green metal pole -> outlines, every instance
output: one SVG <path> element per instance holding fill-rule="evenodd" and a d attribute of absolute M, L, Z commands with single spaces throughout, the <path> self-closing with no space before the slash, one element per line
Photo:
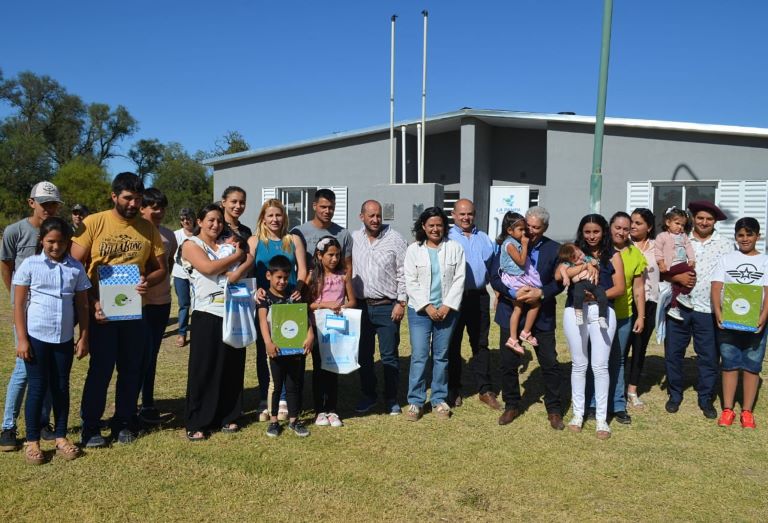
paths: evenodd
<path fill-rule="evenodd" d="M 613 0 L 604 0 L 603 24 L 602 29 L 602 40 L 600 60 L 598 94 L 594 139 L 593 162 L 592 171 L 590 179 L 590 208 L 592 213 L 600 213 L 602 190 L 602 157 L 605 111 L 607 91 L 608 69 L 609 61 Z"/>

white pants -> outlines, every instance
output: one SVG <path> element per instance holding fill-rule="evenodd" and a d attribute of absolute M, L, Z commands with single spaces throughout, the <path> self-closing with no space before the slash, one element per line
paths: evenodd
<path fill-rule="evenodd" d="M 609 386 L 609 375 L 608 366 L 610 351 L 616 327 L 616 318 L 613 308 L 608 308 L 608 330 L 602 330 L 598 322 L 598 305 L 594 302 L 589 302 L 584 304 L 584 321 L 583 325 L 577 325 L 573 306 L 564 309 L 563 320 L 563 326 L 572 359 L 572 372 L 571 379 L 573 416 L 584 416 L 585 410 L 585 392 L 587 367 L 591 363 L 595 383 L 596 417 L 597 421 L 606 421 L 607 415 L 607 405 Z M 588 342 L 591 342 L 591 351 L 588 351 Z"/>

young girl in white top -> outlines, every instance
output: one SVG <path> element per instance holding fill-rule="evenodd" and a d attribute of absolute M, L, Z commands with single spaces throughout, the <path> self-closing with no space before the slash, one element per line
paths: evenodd
<path fill-rule="evenodd" d="M 526 224 L 525 219 L 521 214 L 509 211 L 504 216 L 500 235 L 497 239 L 497 243 L 501 245 L 500 264 L 500 274 L 502 282 L 510 289 L 517 291 L 525 287 L 538 288 L 542 287 L 540 276 L 528 257 L 529 239 L 526 233 Z M 523 309 L 522 304 L 515 302 L 509 325 L 510 336 L 505 345 L 521 355 L 525 352 L 518 339 L 518 328 Z M 534 347 L 538 346 L 538 340 L 530 333 L 539 311 L 540 303 L 530 304 L 525 317 L 524 329 L 519 333 L 519 338 Z"/>
<path fill-rule="evenodd" d="M 44 464 L 45 458 L 39 444 L 41 428 L 40 413 L 46 393 L 50 388 L 55 421 L 56 455 L 66 460 L 78 458 L 81 450 L 66 438 L 69 409 L 69 378 L 74 354 L 80 359 L 88 354 L 88 325 L 89 319 L 87 291 L 91 286 L 83 266 L 68 254 L 72 230 L 62 218 L 52 217 L 42 221 L 37 254 L 25 259 L 13 276 L 13 283 L 15 287 L 14 318 L 18 342 L 16 351 L 18 357 L 24 360 L 28 378 L 28 390 L 25 408 L 27 439 L 24 457 L 29 464 Z M 79 340 L 74 344 L 74 326 L 76 316 L 79 327 Z"/>

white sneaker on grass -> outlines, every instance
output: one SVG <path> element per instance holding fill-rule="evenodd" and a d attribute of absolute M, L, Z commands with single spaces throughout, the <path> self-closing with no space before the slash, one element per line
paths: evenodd
<path fill-rule="evenodd" d="M 315 422 L 315 426 L 329 426 L 330 424 L 329 418 L 327 414 L 323 412 L 322 412 L 317 415 Z"/>
<path fill-rule="evenodd" d="M 344 424 L 336 413 L 329 413 L 327 416 L 327 420 L 330 426 L 333 427 L 342 427 Z"/>

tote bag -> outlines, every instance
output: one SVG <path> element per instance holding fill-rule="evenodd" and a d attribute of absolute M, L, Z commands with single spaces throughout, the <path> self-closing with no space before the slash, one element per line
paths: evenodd
<path fill-rule="evenodd" d="M 321 360 L 321 368 L 327 371 L 339 374 L 349 374 L 359 368 L 358 355 L 360 336 L 361 311 L 356 309 L 343 309 L 341 313 L 347 321 L 345 331 L 338 328 L 338 322 L 331 328 L 327 328 L 325 319 L 329 316 L 337 316 L 331 309 L 320 309 L 315 311 L 315 316 Z"/>
<path fill-rule="evenodd" d="M 222 338 L 225 343 L 236 348 L 242 348 L 256 341 L 257 331 L 254 319 L 255 315 L 255 303 L 253 297 L 256 287 L 256 280 L 252 278 L 244 278 L 235 283 L 227 283 L 224 287 L 224 293 L 225 309 L 222 327 Z"/>

